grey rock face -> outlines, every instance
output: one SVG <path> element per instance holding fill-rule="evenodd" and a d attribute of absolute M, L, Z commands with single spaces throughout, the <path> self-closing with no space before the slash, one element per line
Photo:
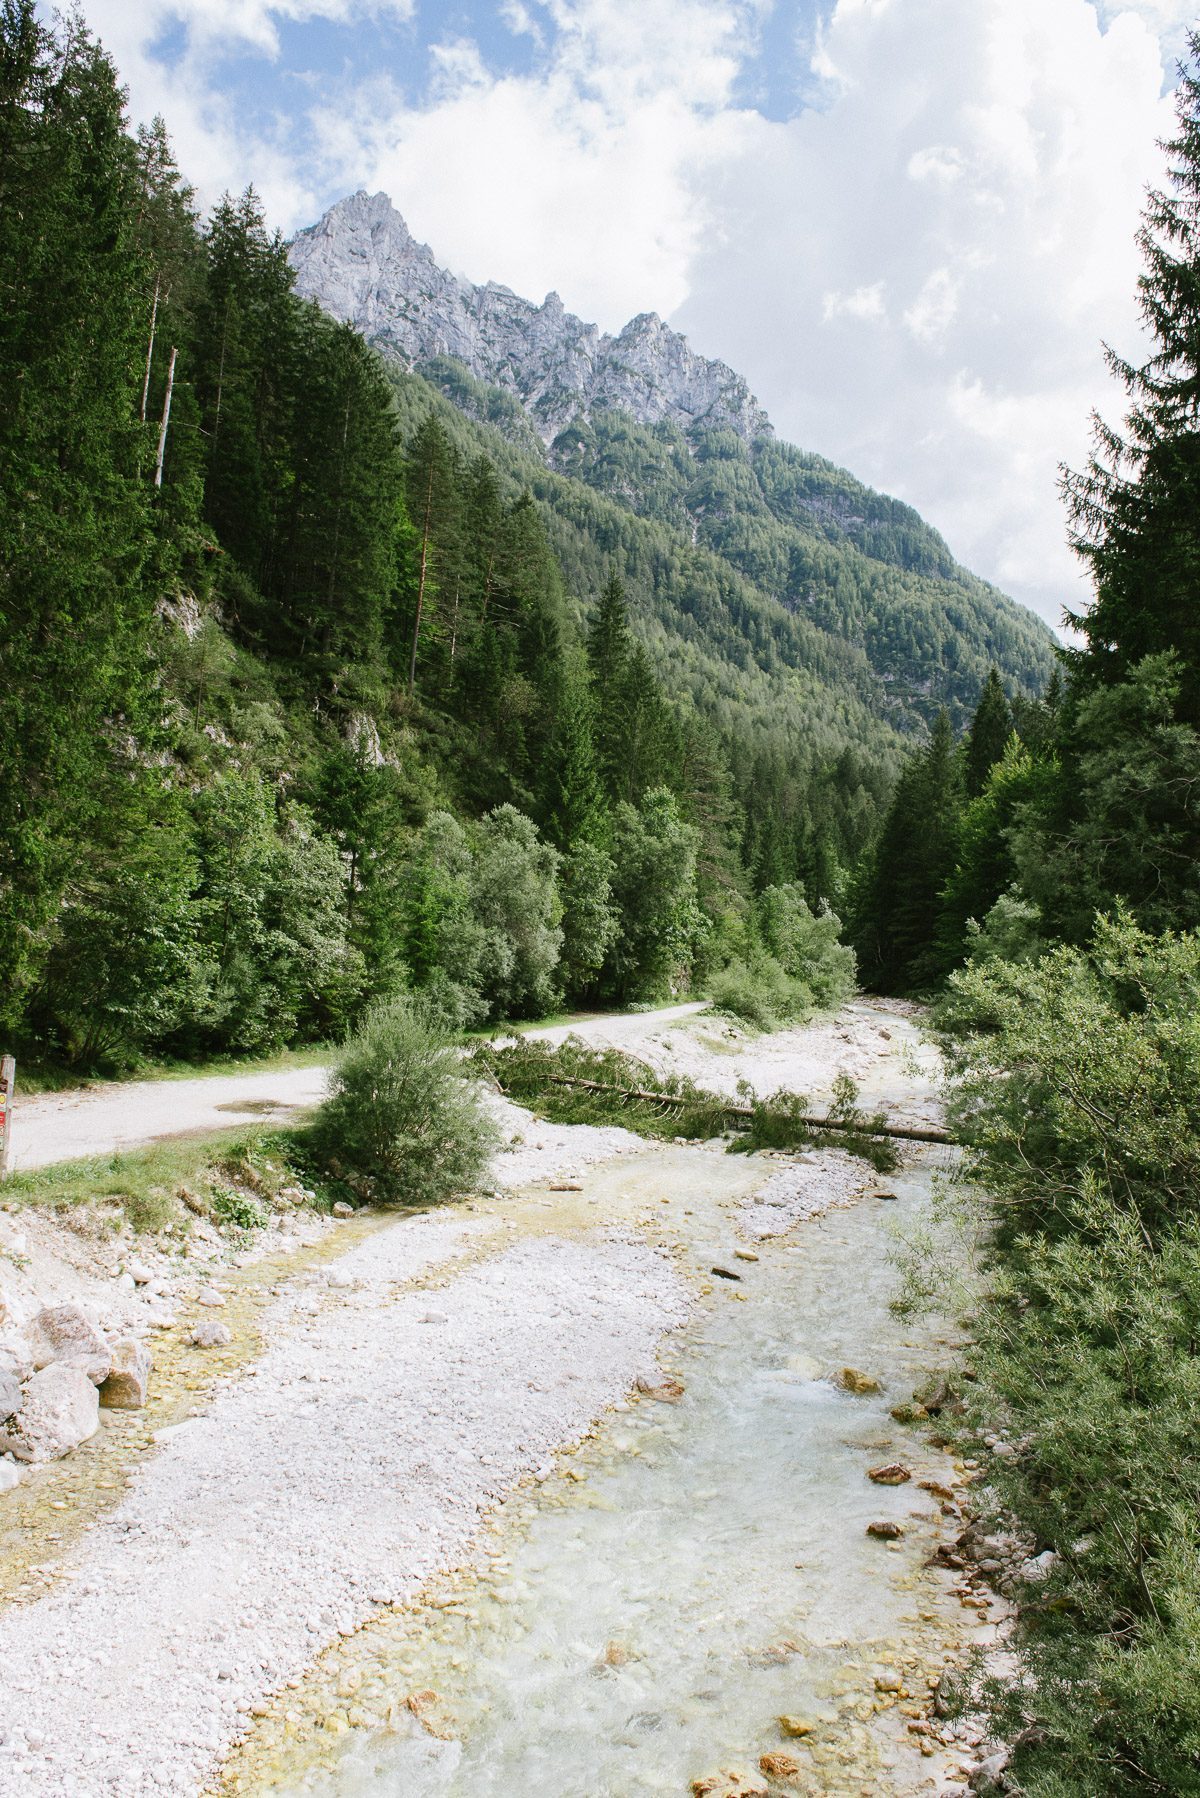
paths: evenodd
<path fill-rule="evenodd" d="M 724 363 L 703 358 L 654 314 L 639 314 L 614 338 L 567 312 L 559 295 L 551 292 L 539 306 L 494 283 L 474 287 L 440 267 L 428 246 L 416 242 L 387 195 L 358 193 L 333 205 L 320 222 L 297 235 L 290 252 L 298 292 L 355 327 L 380 348 L 414 365 L 445 355 L 460 361 L 480 380 L 508 391 L 523 405 L 547 445 L 570 422 L 594 409 L 619 408 L 646 426 L 668 420 L 684 430 L 696 425 L 731 430 L 748 443 L 771 432 L 771 425 L 743 379 Z"/>

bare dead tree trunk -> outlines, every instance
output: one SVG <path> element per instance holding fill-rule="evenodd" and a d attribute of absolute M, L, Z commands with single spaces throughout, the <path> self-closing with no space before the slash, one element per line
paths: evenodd
<path fill-rule="evenodd" d="M 344 413 L 342 442 L 338 468 L 338 501 L 335 516 L 327 589 L 327 600 L 326 615 L 323 633 L 323 645 L 327 650 L 332 626 L 332 610 L 337 588 L 337 581 L 340 570 L 340 536 L 345 494 L 345 470 L 351 400 L 347 397 Z"/>
<path fill-rule="evenodd" d="M 147 415 L 148 397 L 152 366 L 152 361 L 156 335 L 157 314 L 159 305 L 161 276 L 156 276 L 142 394 L 140 412 L 140 420 L 144 425 Z"/>
<path fill-rule="evenodd" d="M 159 433 L 154 481 L 154 486 L 159 489 L 162 485 L 164 460 L 172 399 L 177 353 L 177 349 L 173 346 L 170 353 L 162 416 Z"/>
<path fill-rule="evenodd" d="M 410 697 L 415 691 L 415 680 L 418 642 L 427 580 L 434 480 L 433 459 L 431 455 L 424 509 L 421 553 L 417 599 L 411 646 L 408 687 Z"/>
<path fill-rule="evenodd" d="M 461 574 L 456 581 L 450 645 L 448 689 L 453 689 L 455 659 L 456 654 L 461 587 Z"/>

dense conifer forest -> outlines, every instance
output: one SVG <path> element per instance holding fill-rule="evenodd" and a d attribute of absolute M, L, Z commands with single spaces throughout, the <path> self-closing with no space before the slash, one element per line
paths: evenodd
<path fill-rule="evenodd" d="M 201 219 L 162 120 L 129 134 L 116 71 L 77 19 L 48 30 L 21 0 L 4 6 L 0 242 L 6 406 L 0 428 L 2 654 L 0 900 L 7 951 L 4 1029 L 24 1053 L 96 1069 L 337 1036 L 371 1000 L 411 986 L 432 992 L 456 1025 L 583 1002 L 640 1000 L 701 987 L 720 968 L 781 977 L 762 930 L 764 893 L 808 929 L 844 900 L 850 871 L 875 830 L 902 750 L 938 691 L 958 717 L 993 652 L 1017 691 L 1037 686 L 1049 663 L 1045 633 L 961 571 L 917 516 L 786 446 L 646 431 L 614 414 L 577 426 L 547 460 L 521 418 L 450 365 L 405 372 L 294 294 L 286 250 L 251 189 Z"/>

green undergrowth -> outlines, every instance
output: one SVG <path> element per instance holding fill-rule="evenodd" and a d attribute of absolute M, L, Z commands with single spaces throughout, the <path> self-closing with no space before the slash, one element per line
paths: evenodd
<path fill-rule="evenodd" d="M 186 1233 L 197 1216 L 221 1227 L 246 1231 L 264 1226 L 272 1213 L 307 1207 L 327 1211 L 338 1193 L 313 1177 L 305 1131 L 252 1129 L 178 1138 L 134 1150 L 67 1162 L 10 1176 L 0 1191 L 5 1206 L 67 1212 L 78 1207 L 93 1207 L 105 1215 L 116 1232 L 126 1221 L 137 1233 Z"/>
<path fill-rule="evenodd" d="M 18 1097 L 136 1081 L 184 1080 L 238 1074 L 272 1073 L 323 1065 L 337 1052 L 332 1044 L 318 1043 L 296 1048 L 288 1048 L 271 1055 L 220 1055 L 194 1060 L 154 1060 L 135 1063 L 119 1072 L 86 1072 L 68 1063 L 27 1059 L 18 1061 L 16 1088 Z"/>
<path fill-rule="evenodd" d="M 730 1152 L 835 1146 L 864 1158 L 880 1172 L 894 1168 L 898 1160 L 892 1144 L 877 1133 L 884 1118 L 863 1114 L 856 1108 L 857 1088 L 847 1076 L 839 1075 L 826 1115 L 841 1127 L 825 1130 L 807 1121 L 813 1114 L 812 1102 L 802 1094 L 779 1092 L 761 1099 L 743 1084 L 736 1102 L 705 1089 L 686 1077 L 660 1071 L 647 1062 L 615 1049 L 594 1049 L 573 1036 L 559 1046 L 528 1040 L 476 1050 L 469 1061 L 474 1070 L 500 1087 L 507 1096 L 553 1122 L 569 1124 L 620 1125 L 647 1138 L 705 1140 L 728 1134 Z M 603 1091 L 573 1083 L 591 1081 Z"/>

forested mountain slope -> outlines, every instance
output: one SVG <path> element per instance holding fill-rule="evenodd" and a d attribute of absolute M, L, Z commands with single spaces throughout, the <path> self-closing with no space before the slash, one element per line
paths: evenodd
<path fill-rule="evenodd" d="M 943 698 L 961 714 L 994 660 L 1014 698 L 1041 685 L 1051 657 L 1047 632 L 959 570 L 919 518 L 773 440 L 743 383 L 652 320 L 592 351 L 569 421 L 539 431 L 525 391 L 490 384 L 441 354 L 410 370 L 295 291 L 295 273 L 252 188 L 200 218 L 161 119 L 130 136 L 115 69 L 77 18 L 43 27 L 30 0 L 0 9 L 0 295 L 0 775 L 10 802 L 0 814 L 0 1020 L 21 1053 L 121 1066 L 142 1055 L 247 1050 L 340 1032 L 376 1000 L 417 988 L 458 1022 L 696 989 L 732 965 L 762 965 L 787 1005 L 817 990 L 803 970 L 826 953 L 852 870 L 875 836 L 902 752 Z M 494 291 L 475 310 L 494 336 L 541 310 Z M 416 256 L 437 305 L 476 303 Z M 625 408 L 635 370 L 645 379 L 640 419 Z M 428 348 L 471 350 L 471 338 L 445 332 Z"/>
<path fill-rule="evenodd" d="M 1038 692 L 1051 673 L 1051 634 L 1034 616 L 956 565 L 944 541 L 909 506 L 871 491 L 824 459 L 779 442 L 745 382 L 724 364 L 707 361 L 653 315 L 641 315 L 612 338 L 567 313 L 555 294 L 539 307 L 494 284 L 476 288 L 441 269 L 427 246 L 416 244 L 387 196 L 359 194 L 340 202 L 290 247 L 299 290 L 362 332 L 393 364 L 421 374 L 471 420 L 488 427 L 487 453 L 537 497 L 572 591 L 595 591 L 614 549 L 626 558 L 631 599 L 655 639 L 656 659 L 693 690 L 740 691 L 761 672 L 783 682 L 780 711 L 786 719 L 793 699 L 816 717 L 846 705 L 855 736 L 857 705 L 906 735 L 945 704 L 954 723 L 963 724 L 993 664 L 1015 691 Z M 798 693 L 787 671 L 806 672 Z"/>

